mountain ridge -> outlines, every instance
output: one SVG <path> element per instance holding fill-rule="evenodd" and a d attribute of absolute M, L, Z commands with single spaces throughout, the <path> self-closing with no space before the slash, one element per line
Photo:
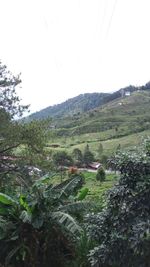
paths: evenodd
<path fill-rule="evenodd" d="M 133 93 L 135 91 L 150 90 L 150 82 L 149 82 L 143 86 L 138 87 L 134 86 L 131 85 L 124 88 L 122 88 L 112 93 L 101 93 L 97 92 L 93 93 L 84 93 L 69 99 L 59 104 L 53 105 L 54 106 L 49 106 L 39 111 L 33 113 L 24 119 L 28 120 L 26 121 L 34 120 L 45 119 L 49 117 L 54 118 L 59 118 L 68 116 L 73 116 L 76 114 L 80 115 L 79 114 L 92 110 L 112 101 L 119 98 L 124 96 L 128 93 L 129 94 Z"/>

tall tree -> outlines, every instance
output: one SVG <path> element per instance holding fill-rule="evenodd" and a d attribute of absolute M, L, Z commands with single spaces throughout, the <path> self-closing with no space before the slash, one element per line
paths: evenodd
<path fill-rule="evenodd" d="M 81 150 L 77 148 L 75 148 L 72 153 L 73 161 L 74 159 L 74 164 L 78 167 L 82 166 L 83 160 L 83 156 Z"/>
<path fill-rule="evenodd" d="M 60 151 L 56 152 L 53 156 L 53 159 L 54 163 L 57 168 L 60 168 L 61 177 L 61 181 L 62 183 L 63 175 L 63 170 L 64 166 L 70 166 L 73 162 L 73 161 L 70 155 L 68 155 L 66 151 Z"/>
<path fill-rule="evenodd" d="M 5 110 L 10 116 L 12 119 L 15 115 L 20 116 L 21 116 L 26 109 L 27 111 L 28 106 L 26 106 L 20 105 L 20 100 L 16 93 L 16 87 L 20 85 L 21 81 L 20 76 L 21 75 L 15 76 L 9 71 L 8 70 L 6 66 L 1 63 L 1 60 L 0 63 L 0 111 L 1 111 Z"/>
<path fill-rule="evenodd" d="M 84 150 L 83 157 L 84 163 L 87 165 L 93 161 L 94 161 L 94 156 L 92 152 L 91 152 L 88 144 L 87 144 Z"/>
<path fill-rule="evenodd" d="M 100 143 L 98 144 L 97 153 L 100 160 L 103 153 L 103 147 L 102 143 Z"/>
<path fill-rule="evenodd" d="M 0 61 L 0 181 L 5 180 L 6 178 L 14 176 L 13 172 L 19 171 L 19 164 L 23 164 L 23 158 L 25 159 L 25 154 L 40 154 L 44 144 L 45 139 L 44 138 L 45 134 L 42 130 L 41 123 L 37 122 L 32 122 L 29 124 L 24 124 L 19 121 L 15 120 L 15 116 L 20 117 L 28 108 L 28 106 L 24 106 L 20 104 L 20 100 L 16 92 L 16 87 L 20 85 L 21 81 L 19 76 L 13 76 L 11 72 L 8 71 L 6 66 L 4 66 Z M 19 152 L 19 158 L 17 152 L 16 154 L 16 149 L 22 147 L 21 152 L 23 152 L 23 156 L 22 158 Z M 29 162 L 29 156 L 28 158 L 26 162 Z"/>

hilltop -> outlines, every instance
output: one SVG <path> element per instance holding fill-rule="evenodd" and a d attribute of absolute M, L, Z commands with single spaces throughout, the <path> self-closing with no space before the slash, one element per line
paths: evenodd
<path fill-rule="evenodd" d="M 74 116 L 70 116 L 57 120 L 53 120 L 56 124 L 56 130 L 57 134 L 61 136 L 62 128 L 64 129 L 64 135 L 70 135 L 70 136 L 78 134 L 81 135 L 81 134 L 107 131 L 113 129 L 117 132 L 117 135 L 123 135 L 132 132 L 138 132 L 138 130 L 143 130 L 149 126 L 150 118 L 150 91 L 143 91 L 141 92 L 133 92 L 130 96 L 119 98 L 101 106 L 85 113 L 79 114 L 75 114 Z"/>
<path fill-rule="evenodd" d="M 56 118 L 70 116 L 74 116 L 72 115 L 78 114 L 78 115 L 96 108 L 101 106 L 114 100 L 119 98 L 124 95 L 129 94 L 140 89 L 134 86 L 128 86 L 112 93 L 89 93 L 81 94 L 73 98 L 69 99 L 64 102 L 63 103 L 52 106 L 47 107 L 39 111 L 34 113 L 27 117 L 28 120 L 37 119 L 46 119 L 47 117 Z M 141 90 L 145 89 L 147 85 L 145 85 L 143 89 L 141 86 L 140 90 Z"/>
<path fill-rule="evenodd" d="M 34 113 L 29 116 L 29 119 L 44 119 L 48 117 L 64 117 L 69 115 L 71 116 L 77 113 L 80 114 L 84 112 L 88 111 L 103 104 L 107 102 L 107 97 L 110 95 L 106 93 L 84 93 L 86 94 L 81 94 L 73 98 L 69 99 L 64 102 L 63 103 L 52 106 L 50 106 L 46 108 Z"/>

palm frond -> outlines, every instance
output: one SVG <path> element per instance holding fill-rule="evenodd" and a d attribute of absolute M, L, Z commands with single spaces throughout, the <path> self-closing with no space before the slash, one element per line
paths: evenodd
<path fill-rule="evenodd" d="M 7 265 L 11 262 L 12 258 L 18 251 L 21 247 L 21 245 L 17 245 L 19 246 L 14 247 L 8 254 L 5 260 L 6 267 L 7 266 L 9 266 Z"/>
<path fill-rule="evenodd" d="M 82 232 L 82 229 L 78 224 L 74 218 L 70 215 L 66 213 L 59 211 L 55 212 L 53 212 L 52 217 L 57 223 L 65 228 L 65 230 L 66 230 L 73 234 L 78 234 Z"/>
<path fill-rule="evenodd" d="M 80 187 L 82 178 L 83 177 L 77 176 L 74 178 L 65 185 L 64 188 L 62 188 L 60 196 L 60 199 L 63 195 L 67 197 L 68 196 L 72 194 L 76 191 L 76 189 Z"/>
<path fill-rule="evenodd" d="M 48 182 L 57 174 L 55 173 L 50 173 L 52 174 L 47 174 L 38 179 L 33 185 L 33 187 L 40 187 L 41 185 L 48 184 Z"/>
<path fill-rule="evenodd" d="M 31 223 L 31 219 L 32 219 L 31 213 L 27 212 L 29 211 L 23 210 L 19 218 L 24 222 L 22 223 Z"/>
<path fill-rule="evenodd" d="M 60 211 L 62 211 L 73 214 L 80 212 L 83 212 L 91 209 L 92 206 L 91 203 L 87 202 L 73 202 L 75 203 L 70 203 L 66 205 L 64 205 L 60 207 L 59 208 Z"/>

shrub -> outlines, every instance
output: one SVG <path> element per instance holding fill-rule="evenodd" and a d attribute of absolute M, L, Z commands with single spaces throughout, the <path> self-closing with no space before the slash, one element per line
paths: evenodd
<path fill-rule="evenodd" d="M 117 154 L 113 160 L 113 163 L 120 172 L 122 174 L 118 184 L 109 191 L 106 208 L 101 213 L 94 215 L 92 214 L 88 216 L 88 224 L 90 236 L 99 243 L 90 253 L 91 266 L 95 267 L 99 266 L 104 267 L 138 267 L 136 266 L 145 267 L 150 266 L 150 256 L 149 252 L 150 248 L 150 226 L 149 222 L 150 214 L 150 156 L 147 152 L 148 150 L 148 142 L 146 142 L 145 149 L 141 147 L 136 151 Z"/>
<path fill-rule="evenodd" d="M 106 177 L 105 171 L 103 167 L 100 167 L 97 172 L 96 176 L 96 180 L 101 182 L 105 181 Z"/>
<path fill-rule="evenodd" d="M 84 199 L 85 199 L 86 195 L 87 196 L 89 189 L 87 188 L 82 188 L 80 191 L 78 197 L 77 195 L 77 200 L 80 201 Z"/>

